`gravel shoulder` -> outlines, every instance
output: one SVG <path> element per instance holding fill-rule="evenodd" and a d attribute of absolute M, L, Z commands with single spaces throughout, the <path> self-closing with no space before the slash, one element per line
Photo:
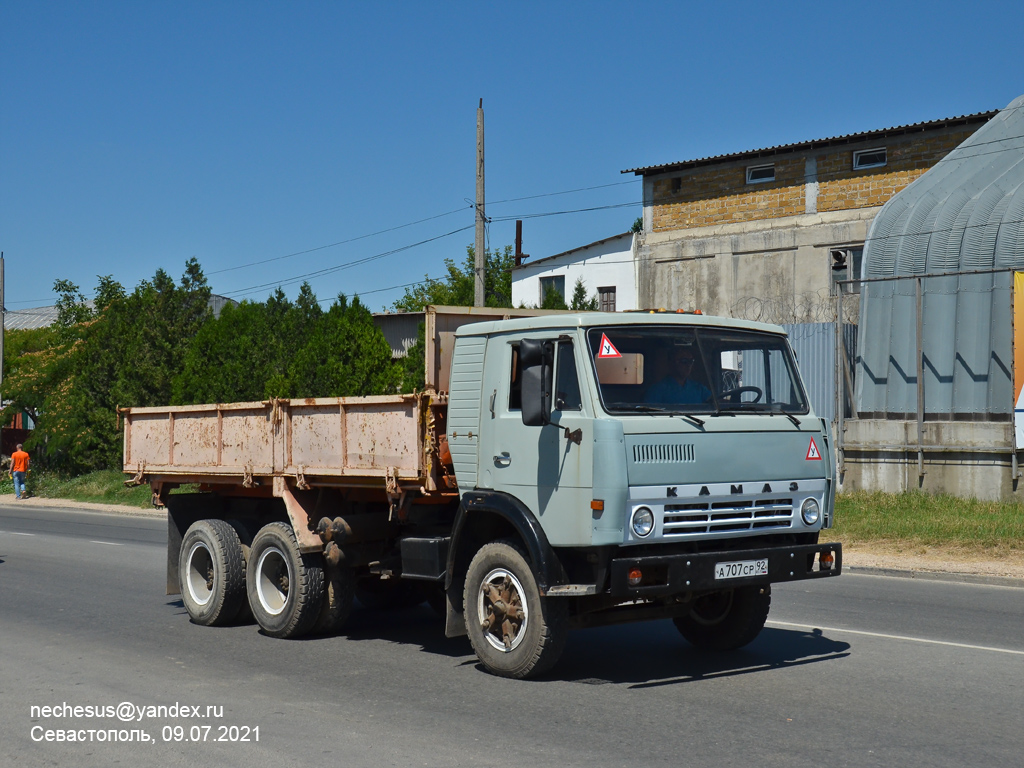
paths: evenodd
<path fill-rule="evenodd" d="M 843 545 L 843 568 L 861 572 L 926 578 L 941 578 L 1024 587 L 1024 552 L 1011 553 L 997 559 L 963 551 L 919 548 L 909 551 L 883 545 Z M 121 505 L 89 503 L 63 499 L 33 497 L 17 500 L 9 494 L 0 496 L 0 504 L 12 506 L 62 508 L 74 508 L 79 510 L 161 518 L 166 514 L 163 510 L 134 508 Z"/>

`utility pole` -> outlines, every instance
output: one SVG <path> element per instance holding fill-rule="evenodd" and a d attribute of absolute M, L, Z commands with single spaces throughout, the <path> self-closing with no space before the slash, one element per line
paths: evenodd
<path fill-rule="evenodd" d="M 514 259 L 514 264 L 516 268 L 522 265 L 523 260 L 528 259 L 529 255 L 522 252 L 522 220 L 516 220 L 515 254 Z"/>
<path fill-rule="evenodd" d="M 485 220 L 484 150 L 484 116 L 481 97 L 477 113 L 477 152 L 476 175 L 476 215 L 475 238 L 475 293 L 474 306 L 481 307 L 485 306 L 485 236 L 484 232 Z"/>

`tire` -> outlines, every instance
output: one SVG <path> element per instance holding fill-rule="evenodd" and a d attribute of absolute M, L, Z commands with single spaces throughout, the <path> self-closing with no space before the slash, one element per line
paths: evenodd
<path fill-rule="evenodd" d="M 753 586 L 707 594 L 697 599 L 692 610 L 687 616 L 674 619 L 675 625 L 685 639 L 697 648 L 712 651 L 728 651 L 737 649 L 753 641 L 765 626 L 771 603 L 771 586 L 761 587 Z"/>
<path fill-rule="evenodd" d="M 333 568 L 328 566 L 325 571 L 325 587 L 320 611 L 312 629 L 315 634 L 332 634 L 341 628 L 351 612 L 353 603 L 355 580 L 351 568 Z"/>
<path fill-rule="evenodd" d="M 473 558 L 467 572 L 464 594 L 464 611 L 467 633 L 478 659 L 489 672 L 498 676 L 521 679 L 539 675 L 553 667 L 564 649 L 568 634 L 568 607 L 565 601 L 541 597 L 533 572 L 524 553 L 513 543 L 502 541 L 485 544 Z"/>
<path fill-rule="evenodd" d="M 292 638 L 301 636 L 310 630 L 320 615 L 324 591 L 324 570 L 320 556 L 301 554 L 293 532 L 285 523 L 275 522 L 264 526 L 253 540 L 247 565 L 246 582 L 249 604 L 255 620 L 266 634 L 278 638 Z"/>
<path fill-rule="evenodd" d="M 242 545 L 234 528 L 223 520 L 207 519 L 194 522 L 185 533 L 179 553 L 179 584 L 183 603 L 193 623 L 205 626 L 221 626 L 236 620 L 246 600 L 246 573 Z"/>
<path fill-rule="evenodd" d="M 426 599 L 418 584 L 393 578 L 385 580 L 374 576 L 358 579 L 355 585 L 355 596 L 363 607 L 372 610 L 404 610 L 417 606 Z"/>

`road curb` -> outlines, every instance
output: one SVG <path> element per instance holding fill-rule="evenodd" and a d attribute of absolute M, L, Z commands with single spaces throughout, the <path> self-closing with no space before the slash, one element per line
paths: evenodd
<path fill-rule="evenodd" d="M 967 573 L 936 571 L 908 570 L 866 566 L 844 566 L 843 571 L 853 574 L 918 579 L 925 580 L 1020 588 L 1024 588 L 1024 579 L 1020 578 Z"/>

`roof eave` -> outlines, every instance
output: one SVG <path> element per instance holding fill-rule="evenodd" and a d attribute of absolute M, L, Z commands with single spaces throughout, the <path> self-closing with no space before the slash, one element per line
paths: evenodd
<path fill-rule="evenodd" d="M 835 146 L 840 146 L 867 141 L 947 128 L 986 122 L 998 113 L 999 109 L 980 113 L 870 131 L 734 153 L 654 166 L 641 167 L 623 170 L 621 174 L 632 173 L 638 176 L 646 176 L 732 162 L 739 160 L 751 160 Z"/>

